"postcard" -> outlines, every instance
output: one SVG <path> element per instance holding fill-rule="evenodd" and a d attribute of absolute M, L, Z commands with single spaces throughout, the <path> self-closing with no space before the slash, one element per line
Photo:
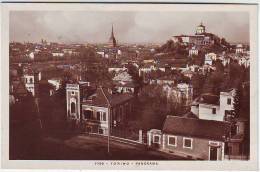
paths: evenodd
<path fill-rule="evenodd" d="M 1 100 L 2 168 L 13 169 L 144 169 L 171 170 L 257 170 L 258 154 L 257 129 L 258 124 L 257 117 L 257 71 L 258 67 L 257 48 L 257 4 L 202 4 L 96 3 L 2 3 L 2 20 L 1 75 L 2 79 Z"/>

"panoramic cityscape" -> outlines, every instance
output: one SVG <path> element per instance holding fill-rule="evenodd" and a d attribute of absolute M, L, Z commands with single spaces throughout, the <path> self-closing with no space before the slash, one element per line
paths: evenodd
<path fill-rule="evenodd" d="M 234 13 L 239 19 L 234 19 L 233 14 L 216 13 L 181 13 L 171 25 L 168 20 L 164 19 L 167 13 L 156 17 L 162 22 L 159 24 L 147 17 L 151 15 L 125 13 L 121 12 L 98 14 L 78 14 L 74 21 L 75 14 L 57 12 L 60 21 L 53 25 L 52 13 L 36 12 L 12 12 L 10 20 L 9 67 L 9 127 L 9 160 L 210 160 L 215 161 L 242 160 L 250 160 L 250 53 L 248 16 L 243 13 Z M 241 29 L 233 29 L 229 22 L 233 18 L 233 26 Z M 219 22 L 221 17 L 226 17 L 225 21 Z M 96 15 L 99 20 L 90 20 Z M 25 17 L 31 24 L 24 22 Z M 68 23 L 68 27 L 62 25 Z M 108 20 L 103 19 L 106 15 Z M 139 16 L 134 19 L 134 15 Z M 153 14 L 151 18 L 157 15 Z M 85 21 L 81 20 L 86 17 Z"/>

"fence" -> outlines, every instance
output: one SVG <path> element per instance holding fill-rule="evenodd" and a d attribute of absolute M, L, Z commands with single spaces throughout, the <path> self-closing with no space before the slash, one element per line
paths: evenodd
<path fill-rule="evenodd" d="M 136 141 L 140 141 L 139 136 L 139 130 L 127 129 L 113 128 L 111 132 L 112 137 L 113 136 L 122 138 L 131 140 Z"/>

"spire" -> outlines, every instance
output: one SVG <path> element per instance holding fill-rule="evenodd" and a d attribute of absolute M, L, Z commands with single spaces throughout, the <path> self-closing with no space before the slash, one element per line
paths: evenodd
<path fill-rule="evenodd" d="M 111 37 L 114 37 L 113 24 L 112 22 L 112 26 Z"/>
<path fill-rule="evenodd" d="M 114 34 L 113 28 L 113 24 L 112 24 L 111 37 L 110 35 L 109 41 L 109 45 L 113 47 L 116 47 L 116 40 Z"/>

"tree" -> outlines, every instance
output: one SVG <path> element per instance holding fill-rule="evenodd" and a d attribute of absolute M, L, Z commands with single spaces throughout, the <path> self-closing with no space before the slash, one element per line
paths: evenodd
<path fill-rule="evenodd" d="M 224 73 L 220 71 L 217 71 L 217 70 L 207 76 L 205 81 L 203 87 L 204 94 L 205 93 L 212 93 L 218 95 L 219 95 L 220 91 L 220 89 L 224 80 Z"/>
<path fill-rule="evenodd" d="M 167 97 L 165 92 L 163 91 L 162 86 L 156 85 L 149 85 L 145 86 L 135 102 L 135 112 L 137 120 L 140 120 L 143 126 L 143 129 L 147 129 L 156 128 L 160 129 L 162 126 L 165 119 L 167 115 L 180 115 L 182 111 L 182 107 L 181 105 L 175 97 Z"/>
<path fill-rule="evenodd" d="M 191 81 L 193 88 L 193 94 L 194 98 L 198 96 L 202 93 L 203 86 L 205 81 L 205 76 L 201 74 L 196 73 L 196 74 L 192 76 Z"/>
<path fill-rule="evenodd" d="M 242 85 L 240 82 L 239 85 L 236 89 L 236 92 L 234 98 L 234 118 L 238 118 L 240 116 L 241 108 L 241 104 L 242 106 L 241 102 L 242 94 L 243 90 Z"/>
<path fill-rule="evenodd" d="M 224 66 L 221 61 L 222 60 L 217 59 L 214 63 L 214 65 L 216 68 L 216 70 L 223 72 L 224 72 Z"/>

